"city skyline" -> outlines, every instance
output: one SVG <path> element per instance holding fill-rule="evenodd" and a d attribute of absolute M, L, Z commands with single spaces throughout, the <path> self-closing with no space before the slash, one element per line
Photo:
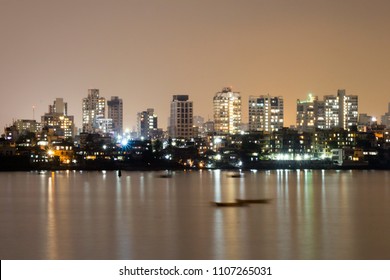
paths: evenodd
<path fill-rule="evenodd" d="M 295 125 L 296 111 L 296 100 L 305 98 L 309 92 L 316 96 L 333 95 L 339 89 L 347 89 L 347 94 L 359 95 L 359 112 L 375 116 L 379 119 L 387 110 L 390 83 L 387 77 L 390 72 L 390 39 L 385 37 L 390 21 L 386 14 L 390 7 L 388 1 L 294 1 L 192 1 L 61 1 L 10 1 L 0 0 L 0 36 L 2 40 L 0 74 L 0 95 L 2 100 L 0 110 L 0 124 L 2 128 L 10 124 L 17 119 L 31 119 L 34 114 L 36 120 L 46 112 L 48 104 L 57 98 L 65 98 L 69 107 L 69 115 L 74 115 L 76 126 L 81 127 L 82 101 L 88 89 L 97 88 L 104 97 L 118 96 L 123 99 L 124 128 L 135 129 L 137 114 L 145 108 L 154 108 L 159 118 L 159 126 L 165 129 L 169 115 L 169 102 L 172 95 L 187 94 L 194 103 L 194 115 L 201 115 L 205 120 L 213 119 L 213 95 L 223 87 L 228 86 L 241 93 L 243 101 L 243 122 L 248 122 L 247 101 L 250 95 L 264 95 L 283 96 L 285 104 L 285 126 Z"/>

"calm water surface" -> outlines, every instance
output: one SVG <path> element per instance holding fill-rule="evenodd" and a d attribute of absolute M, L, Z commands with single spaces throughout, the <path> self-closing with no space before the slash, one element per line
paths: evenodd
<path fill-rule="evenodd" d="M 390 171 L 290 171 L 286 170 L 247 172 L 240 178 L 231 178 L 228 172 L 216 170 L 193 172 L 175 172 L 172 178 L 159 178 L 159 172 L 122 172 L 122 177 L 118 177 L 115 172 L 78 172 L 68 171 L 39 173 L 29 172 L 0 173 L 0 259 L 390 259 Z M 252 204 L 248 207 L 216 207 L 211 205 L 210 201 L 233 201 L 237 198 L 273 198 L 270 204 Z"/>

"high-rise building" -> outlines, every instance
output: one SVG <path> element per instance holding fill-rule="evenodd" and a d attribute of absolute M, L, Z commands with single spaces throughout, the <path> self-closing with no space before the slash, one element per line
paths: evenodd
<path fill-rule="evenodd" d="M 259 131 L 270 132 L 277 131 L 283 128 L 284 120 L 284 106 L 283 97 L 279 96 L 262 95 L 258 96 L 249 96 L 249 106 L 248 110 L 249 114 L 249 131 Z"/>
<path fill-rule="evenodd" d="M 216 133 L 221 134 L 235 134 L 240 132 L 241 120 L 241 96 L 239 92 L 233 92 L 230 87 L 224 87 L 221 92 L 216 93 L 213 99 L 214 121 L 214 128 Z"/>
<path fill-rule="evenodd" d="M 390 103 L 388 103 L 388 111 L 382 116 L 381 117 L 381 124 L 387 126 L 385 127 L 390 128 Z"/>
<path fill-rule="evenodd" d="M 112 96 L 111 98 L 112 99 L 107 101 L 108 113 L 108 118 L 112 120 L 113 130 L 116 135 L 122 135 L 123 133 L 123 100 L 116 96 Z"/>
<path fill-rule="evenodd" d="M 98 129 L 98 125 L 96 119 L 99 118 L 105 118 L 105 98 L 99 96 L 99 89 L 88 89 L 88 97 L 82 99 L 82 113 L 83 117 L 82 124 L 83 126 L 82 131 L 86 133 L 93 133 Z"/>
<path fill-rule="evenodd" d="M 170 113 L 169 126 L 168 130 L 169 132 L 169 136 L 175 138 L 193 138 L 193 102 L 188 100 L 190 96 L 186 95 L 173 95 L 173 99 L 172 99 L 170 107 L 171 107 Z"/>
<path fill-rule="evenodd" d="M 158 120 L 157 116 L 154 112 L 154 108 L 149 108 L 145 111 L 139 112 L 137 115 L 137 133 L 139 138 L 150 139 L 155 135 L 158 127 L 157 126 L 157 120 Z"/>
<path fill-rule="evenodd" d="M 356 126 L 358 123 L 358 95 L 346 95 L 344 89 L 340 90 L 339 88 L 337 95 L 328 95 L 324 96 L 325 110 L 325 128 L 329 129 L 337 127 L 345 129 L 348 129 L 352 126 Z"/>
<path fill-rule="evenodd" d="M 49 105 L 49 112 L 44 114 L 41 118 L 42 127 L 48 129 L 52 128 L 56 136 L 64 138 L 74 137 L 74 116 L 67 115 L 67 103 L 63 102 L 63 98 L 57 98 L 53 103 L 53 105 Z"/>
<path fill-rule="evenodd" d="M 296 125 L 298 130 L 305 132 L 314 131 L 316 128 L 323 129 L 325 128 L 325 120 L 324 103 L 323 101 L 319 101 L 317 96 L 314 96 L 310 93 L 307 100 L 297 100 L 297 106 Z"/>
<path fill-rule="evenodd" d="M 56 98 L 56 99 L 53 103 L 53 105 L 49 105 L 49 113 L 51 114 L 56 113 L 60 114 L 67 115 L 67 103 L 63 101 L 63 98 Z"/>

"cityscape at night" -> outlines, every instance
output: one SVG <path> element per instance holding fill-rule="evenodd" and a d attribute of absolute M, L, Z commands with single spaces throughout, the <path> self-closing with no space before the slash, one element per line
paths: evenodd
<path fill-rule="evenodd" d="M 100 95 L 99 89 L 89 89 L 86 97 L 82 99 L 82 128 L 78 129 L 74 122 L 74 116 L 68 115 L 68 105 L 63 98 L 56 98 L 52 105 L 48 105 L 48 112 L 43 115 L 40 122 L 33 119 L 19 119 L 5 129 L 1 139 L 0 152 L 2 159 L 1 169 L 84 169 L 171 169 L 236 168 L 243 169 L 286 168 L 388 168 L 390 163 L 390 110 L 383 115 L 380 122 L 374 117 L 358 112 L 358 95 L 348 95 L 344 89 L 338 90 L 336 95 L 325 95 L 322 100 L 317 96 L 309 94 L 306 100 L 297 100 L 296 111 L 296 126 L 284 127 L 284 97 L 267 95 L 251 96 L 247 103 L 249 124 L 242 124 L 242 109 L 244 105 L 240 92 L 233 92 L 231 87 L 225 87 L 213 96 L 213 120 L 206 120 L 201 116 L 194 116 L 195 105 L 188 95 L 173 95 L 170 104 L 169 125 L 166 130 L 158 127 L 158 116 L 152 107 L 137 113 L 137 131 L 128 131 L 123 128 L 123 99 L 117 96 L 107 99 Z"/>

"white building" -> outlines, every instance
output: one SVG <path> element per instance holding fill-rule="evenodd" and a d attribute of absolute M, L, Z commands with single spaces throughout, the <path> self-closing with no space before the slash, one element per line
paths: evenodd
<path fill-rule="evenodd" d="M 346 95 L 345 90 L 338 90 L 337 96 L 333 95 L 328 95 L 324 96 L 325 110 L 325 128 L 329 129 L 332 128 L 339 127 L 344 129 L 348 129 L 352 126 L 358 125 L 358 95 Z"/>
<path fill-rule="evenodd" d="M 236 134 L 240 132 L 241 122 L 241 96 L 239 92 L 233 92 L 231 88 L 226 87 L 220 92 L 216 93 L 213 99 L 214 121 L 214 129 L 217 134 Z"/>
<path fill-rule="evenodd" d="M 305 131 L 303 132 L 314 131 L 316 128 L 321 129 L 325 129 L 325 116 L 324 103 L 323 101 L 319 101 L 317 96 L 313 96 L 312 94 L 309 94 L 307 100 L 297 100 L 297 109 L 296 122 L 296 126 L 299 131 Z"/>
<path fill-rule="evenodd" d="M 284 106 L 283 97 L 279 96 L 262 95 L 258 96 L 249 96 L 249 106 L 248 110 L 249 114 L 249 131 L 259 131 L 270 132 L 277 131 L 283 128 L 284 122 Z"/>
<path fill-rule="evenodd" d="M 96 118 L 95 121 L 94 126 L 95 132 L 101 133 L 104 134 L 109 134 L 113 135 L 114 133 L 113 124 L 113 120 L 110 118 Z"/>
<path fill-rule="evenodd" d="M 88 97 L 82 99 L 82 124 L 83 126 L 82 131 L 86 133 L 94 133 L 99 128 L 95 126 L 97 118 L 105 118 L 105 102 L 106 102 L 105 98 L 99 96 L 99 89 L 88 89 Z"/>

